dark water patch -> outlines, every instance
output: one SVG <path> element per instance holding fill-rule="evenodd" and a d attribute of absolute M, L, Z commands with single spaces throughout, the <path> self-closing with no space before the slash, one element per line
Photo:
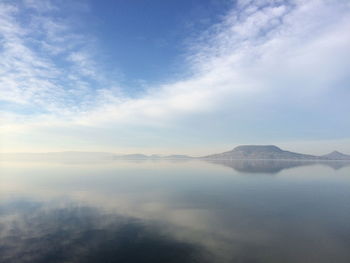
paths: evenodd
<path fill-rule="evenodd" d="M 187 242 L 176 240 L 153 224 L 132 218 L 102 213 L 95 209 L 87 207 L 74 207 L 51 209 L 46 207 L 29 212 L 24 208 L 23 201 L 21 205 L 13 204 L 15 208 L 3 214 L 1 219 L 0 262 L 35 262 L 39 263 L 56 262 L 165 262 L 173 263 L 179 262 L 206 262 L 201 254 L 203 249 L 198 246 Z M 28 201 L 28 207 L 32 206 Z"/>

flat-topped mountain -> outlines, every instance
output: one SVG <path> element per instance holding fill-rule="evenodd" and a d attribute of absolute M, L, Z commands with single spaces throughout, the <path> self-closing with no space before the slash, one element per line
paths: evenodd
<path fill-rule="evenodd" d="M 292 152 L 283 150 L 276 146 L 272 145 L 242 145 L 244 146 L 239 146 L 230 151 L 225 152 L 217 154 L 210 155 L 201 157 L 207 159 L 219 159 L 234 160 L 243 159 L 241 160 L 248 159 L 291 159 L 314 160 L 320 157 L 316 156 Z"/>
<path fill-rule="evenodd" d="M 322 159 L 333 160 L 350 160 L 350 155 L 348 155 L 341 153 L 337 151 L 334 151 L 330 153 L 322 156 L 321 155 Z"/>

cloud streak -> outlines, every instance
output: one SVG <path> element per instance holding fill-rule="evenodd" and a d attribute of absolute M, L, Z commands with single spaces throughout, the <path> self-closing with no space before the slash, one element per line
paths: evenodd
<path fill-rule="evenodd" d="M 333 135 L 342 139 L 350 128 L 350 122 L 340 117 L 333 118 L 334 114 L 350 110 L 348 105 L 349 91 L 345 87 L 349 84 L 350 36 L 347 32 L 350 25 L 350 4 L 346 1 L 257 1 L 239 1 L 223 16 L 222 21 L 188 42 L 187 60 L 190 75 L 174 82 L 148 88 L 144 93 L 134 97 L 127 96 L 116 80 L 108 78 L 101 70 L 102 65 L 98 64 L 90 51 L 94 41 L 83 35 L 76 34 L 67 21 L 56 15 L 58 7 L 52 4 L 32 6 L 34 2 L 28 0 L 20 7 L 5 3 L 0 10 L 2 43 L 0 69 L 1 73 L 0 84 L 2 101 L 36 109 L 35 114 L 26 117 L 14 107 L 8 106 L 2 111 L 3 125 L 9 127 L 6 132 L 27 129 L 39 129 L 46 126 L 90 128 L 126 129 L 143 131 L 143 129 L 161 129 L 178 126 L 184 131 L 206 126 L 214 136 L 204 135 L 212 140 L 223 129 L 229 132 L 245 133 L 262 128 L 262 121 L 282 138 L 295 138 L 290 134 L 310 134 L 303 139 L 315 138 L 328 139 Z M 29 19 L 37 23 L 27 28 L 15 18 L 29 8 L 34 10 Z M 319 129 L 325 126 L 327 122 L 344 131 L 336 135 L 332 129 L 315 132 L 312 128 Z M 291 122 L 290 127 L 284 127 L 287 120 Z M 249 136 L 261 138 L 254 132 Z M 212 127 L 213 119 L 218 128 Z"/>

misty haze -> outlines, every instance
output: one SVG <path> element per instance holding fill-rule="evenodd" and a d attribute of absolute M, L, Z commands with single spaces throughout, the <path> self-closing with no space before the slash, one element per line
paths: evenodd
<path fill-rule="evenodd" d="M 350 263 L 350 0 L 89 0 L 0 0 L 0 263 L 294 263 Z"/>

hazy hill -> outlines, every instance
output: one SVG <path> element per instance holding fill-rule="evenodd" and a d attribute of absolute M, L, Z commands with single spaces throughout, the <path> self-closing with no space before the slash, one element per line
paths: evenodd
<path fill-rule="evenodd" d="M 330 153 L 325 155 L 321 156 L 322 159 L 331 160 L 350 160 L 350 155 L 348 155 L 341 153 L 337 151 L 334 151 Z"/>
<path fill-rule="evenodd" d="M 288 151 L 283 150 L 276 146 L 272 145 L 242 145 L 244 146 L 239 146 L 230 151 L 225 152 L 217 154 L 210 155 L 201 157 L 207 159 L 218 159 L 235 160 L 256 159 L 289 159 L 308 160 L 312 160 L 319 159 L 319 157 L 311 155 L 296 153 Z"/>
<path fill-rule="evenodd" d="M 114 159 L 143 159 L 149 159 L 153 160 L 162 159 L 187 159 L 194 158 L 186 155 L 159 155 L 153 154 L 153 155 L 135 154 L 128 154 L 126 155 L 116 155 L 115 154 Z"/>

